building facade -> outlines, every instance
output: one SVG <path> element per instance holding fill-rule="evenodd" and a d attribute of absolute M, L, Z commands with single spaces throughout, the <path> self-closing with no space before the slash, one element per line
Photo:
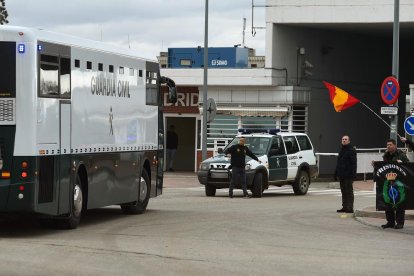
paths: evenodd
<path fill-rule="evenodd" d="M 335 0 L 316 4 L 312 1 L 288 0 L 266 0 L 266 53 L 263 66 L 249 66 L 245 68 L 208 68 L 208 96 L 216 100 L 218 113 L 215 121 L 208 125 L 208 147 L 212 149 L 227 142 L 234 134 L 236 128 L 242 126 L 275 126 L 285 130 L 307 132 L 311 138 L 317 152 L 338 152 L 340 145 L 340 138 L 346 134 L 350 136 L 353 144 L 359 148 L 382 148 L 390 135 L 390 129 L 370 111 L 360 104 L 339 113 L 334 112 L 327 89 L 323 85 L 322 81 L 327 81 L 345 90 L 380 114 L 380 107 L 386 105 L 381 101 L 380 92 L 382 81 L 392 74 L 394 0 L 375 1 Z M 414 82 L 411 67 L 414 45 L 414 5 L 409 1 L 400 1 L 400 28 L 398 77 L 401 88 L 401 95 L 399 101 L 399 115 L 398 133 L 404 135 L 403 124 L 406 113 L 405 96 L 409 94 L 409 84 Z M 178 86 L 191 86 L 198 88 L 200 110 L 202 109 L 203 75 L 203 68 L 165 68 L 162 73 L 174 79 Z M 330 174 L 334 169 L 334 162 L 320 163 L 320 174 Z M 201 115 L 196 115 L 198 120 L 197 129 L 200 138 Z M 250 54 L 248 65 L 255 58 Z M 383 115 L 383 120 L 389 120 L 388 116 Z M 196 149 L 201 149 L 199 141 Z"/>
<path fill-rule="evenodd" d="M 209 49 L 208 98 L 213 98 L 217 106 L 217 114 L 212 122 L 207 125 L 207 144 L 208 154 L 212 155 L 218 148 L 226 145 L 237 133 L 238 128 L 246 127 L 253 128 L 279 128 L 283 131 L 289 131 L 308 132 L 308 105 L 310 101 L 310 89 L 303 87 L 293 87 L 286 85 L 279 85 L 287 79 L 281 76 L 286 75 L 286 70 L 268 70 L 264 68 L 265 58 L 254 56 L 255 51 L 251 49 L 234 47 Z M 163 73 L 173 78 L 178 88 L 178 102 L 172 107 L 165 108 L 165 126 L 174 124 L 179 137 L 183 136 L 187 137 L 191 135 L 194 139 L 194 151 L 192 155 L 185 154 L 178 149 L 177 156 L 180 164 L 188 163 L 187 168 L 177 167 L 178 170 L 192 170 L 196 171 L 201 160 L 201 141 L 203 100 L 203 59 L 204 49 L 196 48 L 185 48 L 169 49 L 168 54 L 161 53 L 159 57 Z M 187 106 L 187 110 L 191 109 L 185 103 L 183 91 L 191 88 L 193 92 L 198 90 L 198 112 L 187 112 L 178 110 L 178 106 Z M 176 124 L 186 121 L 187 125 L 177 128 Z M 188 161 L 190 155 L 193 161 L 192 167 Z M 217 60 L 223 61 L 218 67 Z M 271 75 L 281 75 L 276 77 Z"/>
<path fill-rule="evenodd" d="M 321 2 L 317 4 L 313 1 L 285 0 L 266 0 L 266 68 L 286 68 L 289 77 L 287 83 L 298 86 L 307 87 L 313 92 L 308 111 L 309 134 L 317 150 L 321 152 L 338 152 L 341 135 L 349 134 L 353 144 L 359 148 L 373 148 L 384 147 L 386 139 L 390 138 L 390 129 L 371 112 L 361 105 L 357 105 L 340 113 L 334 112 L 330 99 L 321 81 L 325 80 L 342 88 L 372 108 L 379 115 L 380 107 L 386 105 L 381 101 L 380 92 L 382 81 L 392 74 L 394 0 L 374 1 L 338 0 Z M 409 84 L 413 82 L 414 75 L 410 66 L 414 56 L 414 7 L 411 1 L 400 1 L 400 26 L 398 78 L 401 88 L 401 95 L 399 99 L 399 116 L 398 133 L 404 135 L 403 125 L 405 114 L 405 95 L 409 94 Z M 335 164 L 322 164 L 321 173 L 332 172 Z M 383 116 L 384 120 L 390 121 L 388 116 Z"/>

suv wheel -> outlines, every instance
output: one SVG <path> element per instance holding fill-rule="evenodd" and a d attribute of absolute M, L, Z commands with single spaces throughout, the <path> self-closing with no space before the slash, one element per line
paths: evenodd
<path fill-rule="evenodd" d="M 216 192 L 216 188 L 214 186 L 207 184 L 205 186 L 205 192 L 206 196 L 215 196 Z"/>
<path fill-rule="evenodd" d="M 262 187 L 264 186 L 263 183 L 263 174 L 259 172 L 260 173 L 256 173 L 256 174 L 253 181 L 253 185 L 251 189 L 253 196 L 254 197 L 258 197 L 258 198 L 262 197 L 263 189 Z"/>
<path fill-rule="evenodd" d="M 293 189 L 295 194 L 298 195 L 304 195 L 307 193 L 309 186 L 310 182 L 308 173 L 306 172 L 307 171 L 301 170 L 298 175 L 293 185 Z"/>

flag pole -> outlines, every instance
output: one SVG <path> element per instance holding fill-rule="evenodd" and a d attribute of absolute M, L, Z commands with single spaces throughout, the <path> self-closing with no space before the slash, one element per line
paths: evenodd
<path fill-rule="evenodd" d="M 392 130 L 396 133 L 399 138 L 401 138 L 401 137 L 398 133 L 396 129 L 394 128 L 389 124 L 375 112 L 368 106 L 364 103 L 361 101 L 358 102 L 360 103 L 364 106 L 380 119 L 382 121 Z"/>

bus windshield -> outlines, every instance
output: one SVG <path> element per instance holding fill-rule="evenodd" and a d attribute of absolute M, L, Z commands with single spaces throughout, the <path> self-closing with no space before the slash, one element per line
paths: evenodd
<path fill-rule="evenodd" d="M 267 154 L 268 147 L 270 142 L 270 138 L 266 137 L 245 137 L 245 144 L 254 154 L 258 156 L 262 155 Z M 227 146 L 226 148 L 239 143 L 239 137 L 235 137 Z"/>

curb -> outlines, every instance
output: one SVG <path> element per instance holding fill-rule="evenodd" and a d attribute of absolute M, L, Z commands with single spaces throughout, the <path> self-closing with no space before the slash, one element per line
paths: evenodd
<path fill-rule="evenodd" d="M 385 219 L 385 211 L 370 211 L 366 209 L 375 209 L 375 207 L 366 207 L 361 210 L 355 210 L 354 214 L 355 218 L 360 217 L 369 217 L 374 218 Z M 410 211 L 412 210 L 407 210 L 411 212 L 408 215 L 406 210 L 405 219 L 406 220 L 414 220 L 414 214 Z"/>

